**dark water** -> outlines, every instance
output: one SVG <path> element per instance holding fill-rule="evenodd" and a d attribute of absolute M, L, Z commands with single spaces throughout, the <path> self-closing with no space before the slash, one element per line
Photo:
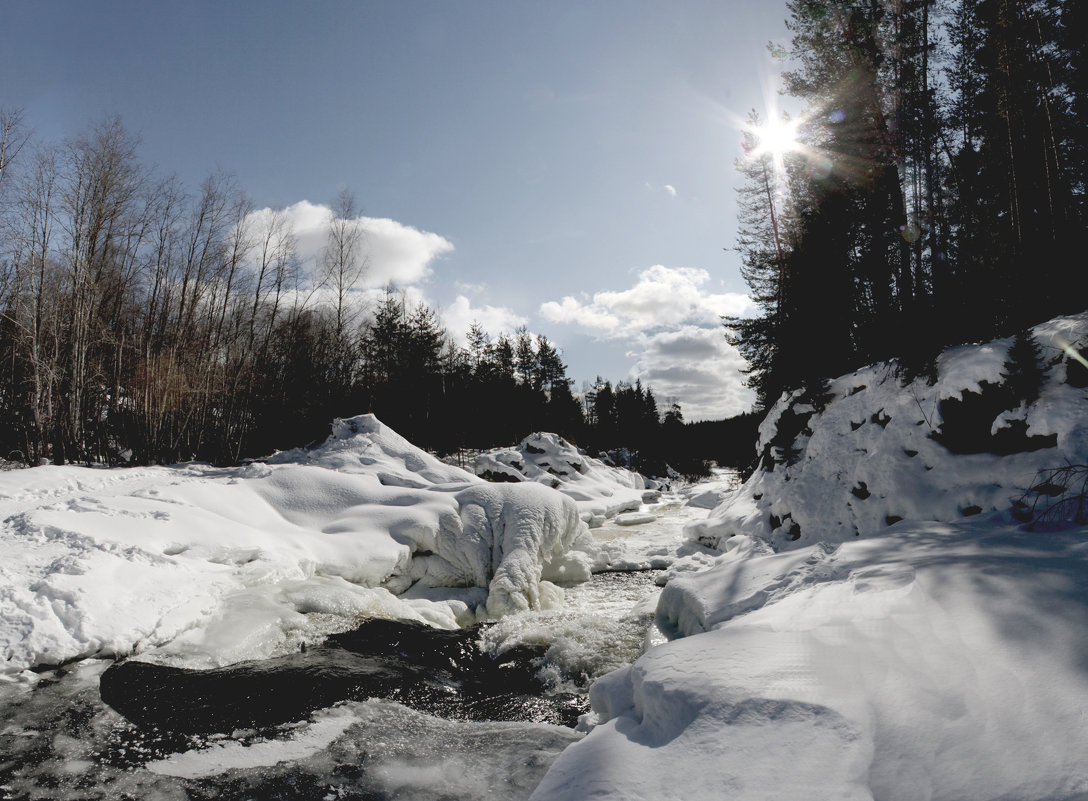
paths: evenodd
<path fill-rule="evenodd" d="M 90 661 L 48 674 L 35 688 L 0 692 L 0 799 L 458 799 L 527 797 L 560 751 L 580 736 L 571 728 L 588 706 L 583 694 L 551 692 L 539 676 L 547 646 L 514 646 L 497 656 L 480 651 L 480 630 L 442 631 L 412 623 L 375 619 L 297 654 L 198 672 L 131 660 L 107 666 Z"/>
<path fill-rule="evenodd" d="M 513 618 L 485 628 L 449 632 L 409 623 L 375 619 L 297 654 L 205 671 L 192 671 L 136 661 L 107 664 L 91 659 L 48 674 L 34 687 L 0 683 L 0 800 L 138 799 L 142 801 L 276 799 L 410 799 L 414 801 L 514 800 L 527 798 L 560 752 L 582 736 L 572 727 L 587 706 L 584 691 L 595 676 L 635 659 L 643 649 L 652 615 L 631 607 L 655 587 L 649 574 L 610 574 L 568 590 L 568 602 L 562 609 Z"/>
<path fill-rule="evenodd" d="M 494 657 L 480 652 L 478 628 L 447 632 L 415 623 L 380 619 L 368 621 L 353 631 L 331 636 L 324 643 L 297 654 L 209 670 L 189 670 L 135 661 L 122 662 L 105 670 L 100 683 L 102 701 L 141 728 L 181 734 L 206 734 L 284 724 L 339 702 L 382 698 L 396 701 L 410 708 L 449 719 L 481 721 L 520 721 L 550 723 L 572 727 L 589 707 L 583 695 L 550 692 L 537 673 L 547 648 L 521 645 Z"/>

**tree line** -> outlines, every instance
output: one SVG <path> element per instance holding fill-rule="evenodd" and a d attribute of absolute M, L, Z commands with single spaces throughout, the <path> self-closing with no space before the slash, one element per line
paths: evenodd
<path fill-rule="evenodd" d="M 24 462 L 167 463 L 193 459 L 227 463 L 321 440 L 333 418 L 371 411 L 415 443 L 442 452 L 512 444 L 535 430 L 552 430 L 594 451 L 625 448 L 639 467 L 665 461 L 667 437 L 684 420 L 678 404 L 660 414 L 652 388 L 600 380 L 576 397 L 557 346 L 524 328 L 494 337 L 474 323 L 462 347 L 449 335 L 436 311 L 389 286 L 360 303 L 368 265 L 365 232 L 351 193 L 343 192 L 330 209 L 326 243 L 315 266 L 302 265 L 288 217 L 281 211 L 256 211 L 231 175 L 216 172 L 191 193 L 174 177 L 159 177 L 138 161 L 136 139 L 113 117 L 60 144 L 32 144 L 19 113 L 0 114 L 0 456 Z"/>
<path fill-rule="evenodd" d="M 1084 309 L 1082 245 L 1088 225 L 1085 185 L 1088 149 L 1088 87 L 1085 82 L 1087 4 L 1060 0 L 792 0 L 788 3 L 792 69 L 785 74 L 785 91 L 806 105 L 796 124 L 801 145 L 783 154 L 761 146 L 762 121 L 753 113 L 737 165 L 745 180 L 739 191 L 741 269 L 761 313 L 756 319 L 725 319 L 730 338 L 750 363 L 749 380 L 764 407 L 782 392 L 880 360 L 897 358 L 904 375 L 930 374 L 941 346 L 1013 334 L 1047 317 Z"/>

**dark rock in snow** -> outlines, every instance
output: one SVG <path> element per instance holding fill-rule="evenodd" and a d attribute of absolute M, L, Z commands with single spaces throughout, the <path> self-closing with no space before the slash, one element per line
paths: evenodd
<path fill-rule="evenodd" d="M 852 494 L 859 499 L 864 500 L 870 497 L 871 494 L 867 487 L 866 483 L 859 480 L 858 484 L 851 489 Z"/>

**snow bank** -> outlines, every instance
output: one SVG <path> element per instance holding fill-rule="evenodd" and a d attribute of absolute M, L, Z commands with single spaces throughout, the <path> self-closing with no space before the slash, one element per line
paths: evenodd
<path fill-rule="evenodd" d="M 653 490 L 652 483 L 636 472 L 608 465 L 579 451 L 564 439 L 552 433 L 535 433 L 524 439 L 516 448 L 495 450 L 480 454 L 475 465 L 477 474 L 492 481 L 503 482 L 536 482 L 552 487 L 576 501 L 583 519 L 600 524 L 600 517 L 612 517 L 621 512 L 637 510 L 643 502 L 645 493 Z"/>
<path fill-rule="evenodd" d="M 547 580 L 584 580 L 594 550 L 573 502 L 546 487 L 495 487 L 412 446 L 371 415 L 336 422 L 332 437 L 320 447 L 277 454 L 266 463 L 226 469 L 197 465 L 119 469 L 44 467 L 0 473 L 0 671 L 7 674 L 82 657 L 142 653 L 192 666 L 210 666 L 297 650 L 300 645 L 354 625 L 360 617 L 392 617 L 452 628 L 477 618 L 555 601 L 562 593 Z"/>
<path fill-rule="evenodd" d="M 1080 381 L 1069 382 L 1070 363 L 1077 367 L 1065 350 L 1088 347 L 1088 313 L 1052 320 L 1033 329 L 1045 363 L 1044 385 L 1036 401 L 1024 404 L 1004 393 L 1010 339 L 948 349 L 939 358 L 937 381 L 931 385 L 922 377 L 903 386 L 888 363 L 866 368 L 831 382 L 826 398 L 813 398 L 797 392 L 778 401 L 760 428 L 760 467 L 737 493 L 731 494 L 707 519 L 690 525 L 687 536 L 712 548 L 736 533 L 766 539 L 777 549 L 800 547 L 817 542 L 841 542 L 876 533 L 901 520 L 955 521 L 977 515 L 1006 514 L 1043 469 L 1088 462 L 1088 398 Z"/>
<path fill-rule="evenodd" d="M 705 519 L 685 526 L 688 538 L 722 550 L 675 562 L 657 605 L 658 624 L 674 639 L 594 684 L 589 736 L 566 750 L 532 796 L 537 801 L 568 799 L 896 799 L 1058 801 L 1088 798 L 1088 527 L 1065 524 L 1063 530 L 1030 531 L 1015 524 L 1016 502 L 1043 468 L 1088 463 L 1088 373 L 1073 355 L 1088 345 L 1087 314 L 1054 320 L 1033 330 L 1047 364 L 1039 397 L 1017 406 L 1002 389 L 1011 339 L 948 350 L 940 357 L 937 381 L 900 385 L 888 365 L 869 368 L 831 382 L 827 398 L 795 395 L 776 404 L 760 429 L 761 467 Z M 1065 497 L 1061 486 L 1037 493 L 1044 503 Z"/>
<path fill-rule="evenodd" d="M 671 581 L 662 594 L 657 614 L 688 636 L 653 649 L 631 666 L 608 675 L 592 686 L 591 701 L 600 721 L 585 740 L 566 750 L 532 798 L 537 799 L 799 799 L 1083 799 L 1088 791 L 1088 642 L 1088 529 L 1043 536 L 982 523 L 905 523 L 884 534 L 839 545 L 816 545 L 780 554 L 737 546 L 712 571 Z"/>

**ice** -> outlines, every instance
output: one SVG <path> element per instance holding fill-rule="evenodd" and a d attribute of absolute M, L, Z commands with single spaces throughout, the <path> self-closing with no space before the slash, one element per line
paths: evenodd
<path fill-rule="evenodd" d="M 491 485 L 411 445 L 371 415 L 337 421 L 328 441 L 314 449 L 289 451 L 241 468 L 216 468 L 199 464 L 121 469 L 48 466 L 0 473 L 0 603 L 0 672 L 9 676 L 39 665 L 58 664 L 81 657 L 139 654 L 192 666 L 213 666 L 278 654 L 353 626 L 360 617 L 377 616 L 419 621 L 447 629 L 510 611 L 556 604 L 563 595 L 550 581 L 585 581 L 596 550 L 573 500 L 542 484 Z"/>
<path fill-rule="evenodd" d="M 518 646 L 547 646 L 542 662 L 541 676 L 553 689 L 574 692 L 584 692 L 592 681 L 611 671 L 629 664 L 645 651 L 652 641 L 654 612 L 659 591 L 650 572 L 601 573 L 588 582 L 568 587 L 563 606 L 536 613 L 509 614 L 481 632 L 481 646 L 485 652 L 500 655 Z"/>
<path fill-rule="evenodd" d="M 240 730 L 203 737 L 165 739 L 136 729 L 98 700 L 97 678 L 106 665 L 97 660 L 75 664 L 69 673 L 20 691 L 0 694 L 0 796 L 75 801 L 91 798 L 137 798 L 149 801 L 178 801 L 193 797 L 233 799 L 278 798 L 410 798 L 421 801 L 527 798 L 559 751 L 582 736 L 570 728 L 540 723 L 496 723 L 443 720 L 385 700 L 340 703 L 294 722 L 262 731 Z"/>
<path fill-rule="evenodd" d="M 231 771 L 243 771 L 272 766 L 284 762 L 295 762 L 312 757 L 325 749 L 358 721 L 349 708 L 335 707 L 315 714 L 312 719 L 288 730 L 285 737 L 245 743 L 229 739 L 214 741 L 205 747 L 178 753 L 146 764 L 146 770 L 156 774 L 194 780 Z"/>
<path fill-rule="evenodd" d="M 541 577 L 546 576 L 554 580 L 583 581 L 589 578 L 592 559 L 592 541 L 573 501 L 549 488 L 533 483 L 478 486 L 463 491 L 456 496 L 464 525 L 464 535 L 455 539 L 446 538 L 439 542 L 438 553 L 463 569 L 469 581 L 477 586 L 489 585 L 487 612 L 490 617 L 499 617 L 506 613 L 553 606 L 562 600 L 562 591 Z"/>

